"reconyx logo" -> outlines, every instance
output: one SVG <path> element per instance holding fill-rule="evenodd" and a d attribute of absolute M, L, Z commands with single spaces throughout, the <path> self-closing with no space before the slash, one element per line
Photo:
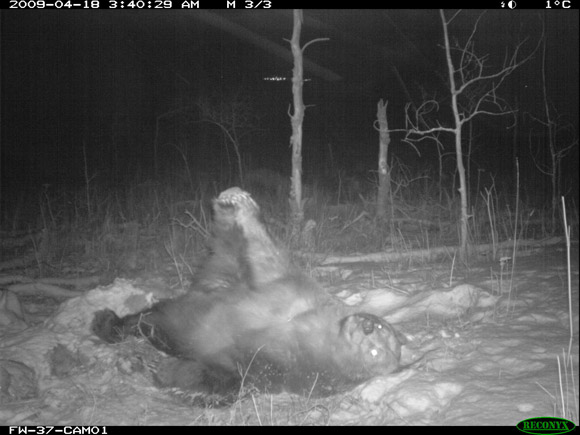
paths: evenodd
<path fill-rule="evenodd" d="M 521 431 L 530 434 L 548 434 L 552 435 L 563 434 L 571 431 L 577 426 L 572 422 L 565 419 L 553 417 L 537 417 L 524 420 L 519 422 L 516 427 Z"/>

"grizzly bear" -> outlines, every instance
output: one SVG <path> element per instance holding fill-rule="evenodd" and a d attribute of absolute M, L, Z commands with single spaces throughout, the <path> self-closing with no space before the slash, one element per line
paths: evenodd
<path fill-rule="evenodd" d="M 291 263 L 288 252 L 271 236 L 261 219 L 259 207 L 247 192 L 235 187 L 222 192 L 213 202 L 213 218 L 211 251 L 189 291 L 180 297 L 162 301 L 142 312 L 120 318 L 111 309 L 96 313 L 92 326 L 93 333 L 108 343 L 120 342 L 128 335 L 144 335 L 155 347 L 176 358 L 159 370 L 157 380 L 162 386 L 178 388 L 214 398 L 214 403 L 230 403 L 243 391 L 254 390 L 271 393 L 283 391 L 309 396 L 326 396 L 346 390 L 375 376 L 392 373 L 399 368 L 402 336 L 383 320 L 372 314 L 356 312 L 331 297 L 311 278 Z"/>

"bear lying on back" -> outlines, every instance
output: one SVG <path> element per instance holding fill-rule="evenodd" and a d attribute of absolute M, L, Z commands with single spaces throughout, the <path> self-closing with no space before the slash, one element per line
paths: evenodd
<path fill-rule="evenodd" d="M 398 333 L 379 317 L 366 313 L 349 313 L 349 309 L 332 299 L 317 283 L 291 264 L 287 252 L 274 242 L 260 218 L 259 208 L 248 193 L 234 187 L 223 192 L 213 201 L 214 218 L 211 245 L 212 251 L 188 293 L 174 299 L 162 301 L 145 311 L 121 319 L 110 309 L 96 313 L 92 326 L 94 333 L 108 343 L 120 342 L 128 335 L 145 335 L 155 347 L 177 358 L 164 366 L 156 376 L 160 384 L 219 398 L 223 403 L 233 400 L 243 387 L 252 387 L 264 392 L 274 393 L 282 390 L 303 395 L 326 396 L 348 389 L 375 376 L 389 374 L 399 368 L 401 342 Z"/>

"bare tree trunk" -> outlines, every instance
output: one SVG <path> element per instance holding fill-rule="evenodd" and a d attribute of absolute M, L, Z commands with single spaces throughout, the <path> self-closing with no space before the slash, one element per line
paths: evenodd
<path fill-rule="evenodd" d="M 390 199 L 390 173 L 387 160 L 388 154 L 388 149 L 390 142 L 390 136 L 388 128 L 388 123 L 386 113 L 386 109 L 388 102 L 384 102 L 382 99 L 378 102 L 377 111 L 377 119 L 379 126 L 379 147 L 378 174 L 379 182 L 377 196 L 377 209 L 376 214 L 377 218 L 384 219 L 386 216 L 386 202 L 388 196 Z"/>
<path fill-rule="evenodd" d="M 471 196 L 471 188 L 472 184 L 471 173 L 471 160 L 473 144 L 473 123 L 469 123 L 468 126 L 467 152 L 465 158 L 467 167 L 466 170 L 466 191 L 468 208 L 471 208 L 473 211 L 473 204 Z M 477 191 L 476 194 L 477 197 Z"/>
<path fill-rule="evenodd" d="M 302 128 L 304 115 L 303 90 L 303 54 L 300 45 L 300 38 L 303 15 L 301 10 L 295 8 L 293 31 L 291 42 L 291 50 L 293 55 L 294 63 L 292 83 L 293 101 L 294 109 L 291 117 L 292 133 L 290 140 L 292 147 L 292 166 L 290 204 L 291 211 L 292 237 L 299 234 L 301 224 L 304 218 L 302 195 Z"/>
<path fill-rule="evenodd" d="M 468 228 L 468 210 L 466 180 L 465 169 L 463 161 L 462 144 L 462 122 L 458 105 L 457 99 L 459 92 L 456 87 L 455 78 L 454 76 L 455 72 L 452 61 L 447 24 L 443 11 L 440 9 L 440 13 L 443 25 L 445 46 L 446 57 L 449 75 L 450 91 L 452 99 L 452 108 L 454 119 L 454 128 L 456 157 L 456 161 L 460 182 L 461 212 L 460 241 L 460 255 L 463 260 L 467 260 Z"/>
<path fill-rule="evenodd" d="M 436 142 L 436 146 L 438 154 L 438 162 L 439 166 L 438 171 L 438 180 L 439 200 L 439 204 L 441 204 L 443 196 L 443 148 L 444 147 L 440 146 L 440 142 Z"/>

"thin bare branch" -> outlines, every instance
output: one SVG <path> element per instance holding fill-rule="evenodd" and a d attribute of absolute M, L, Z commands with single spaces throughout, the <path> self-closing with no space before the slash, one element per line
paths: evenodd
<path fill-rule="evenodd" d="M 460 9 L 458 9 L 448 21 L 445 21 L 445 24 L 448 25 L 463 11 Z"/>
<path fill-rule="evenodd" d="M 302 52 L 304 53 L 304 52 L 308 46 L 314 43 L 318 42 L 327 41 L 331 39 L 329 38 L 316 38 L 306 43 L 302 48 Z"/>

